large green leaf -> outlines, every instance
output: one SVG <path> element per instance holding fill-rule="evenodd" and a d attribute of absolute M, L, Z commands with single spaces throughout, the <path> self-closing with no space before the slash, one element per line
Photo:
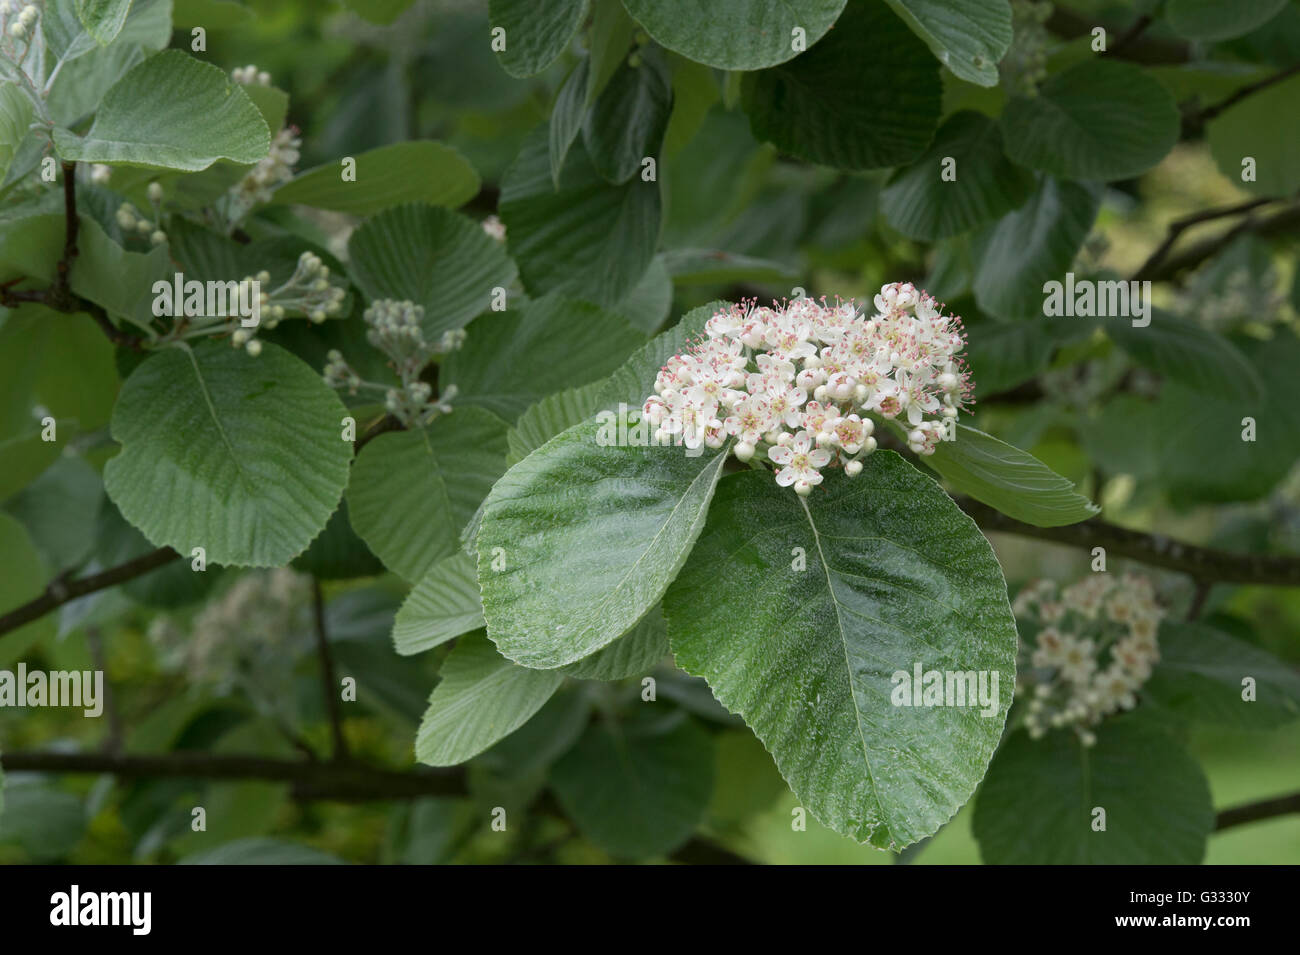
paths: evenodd
<path fill-rule="evenodd" d="M 587 91 L 589 87 L 589 60 L 585 58 L 575 66 L 558 93 L 547 128 L 550 167 L 553 186 L 558 190 L 560 183 L 560 176 L 569 151 L 580 134 L 587 111 Z"/>
<path fill-rule="evenodd" d="M 711 0 L 707 4 L 694 0 L 623 0 L 627 10 L 658 43 L 694 61 L 725 70 L 758 70 L 790 60 L 801 52 L 795 43 L 796 29 L 802 29 L 804 45 L 810 48 L 825 35 L 845 8 L 846 0 L 786 0 L 780 4 L 763 0 Z"/>
<path fill-rule="evenodd" d="M 684 843 L 704 818 L 712 791 L 714 771 L 713 737 L 694 721 L 686 717 L 669 730 L 647 719 L 633 724 L 593 724 L 552 770 L 552 783 L 558 800 L 581 833 L 613 856 L 636 859 L 666 854 Z"/>
<path fill-rule="evenodd" d="M 1091 228 L 1099 207 L 1099 197 L 1088 187 L 1078 183 L 1043 177 L 1037 189 L 1025 204 L 979 234 L 974 293 L 980 308 L 991 315 L 1004 319 L 1031 318 L 1042 320 L 1045 298 L 1043 287 L 1047 281 L 1061 281 Z M 1049 320 L 1067 322 L 1078 319 L 1058 318 Z"/>
<path fill-rule="evenodd" d="M 171 546 L 186 556 L 195 547 L 204 547 L 208 562 L 232 566 L 281 566 L 305 549 L 334 513 L 347 480 L 351 444 L 341 439 L 341 422 L 346 412 L 339 398 L 310 367 L 276 345 L 266 344 L 257 359 L 222 342 L 162 349 L 137 367 L 124 385 L 111 421 L 112 437 L 124 447 L 104 468 L 105 488 L 124 516 L 156 546 Z"/>
<path fill-rule="evenodd" d="M 756 138 L 769 140 L 782 150 L 812 162 L 852 170 L 872 169 L 903 164 L 916 159 L 930 142 L 940 117 L 941 87 L 937 65 L 905 24 L 882 3 L 853 0 L 827 38 L 791 63 L 745 76 L 742 100 Z"/>
<path fill-rule="evenodd" d="M 354 232 L 349 241 L 349 272 L 370 301 L 386 298 L 412 301 L 425 309 L 423 328 L 429 337 L 464 326 L 489 307 L 495 287 L 507 288 L 515 279 L 515 268 L 502 247 L 470 219 L 445 209 L 421 203 L 394 207 L 375 216 Z"/>
<path fill-rule="evenodd" d="M 1220 727 L 1270 729 L 1300 719 L 1300 677 L 1291 666 L 1267 652 L 1205 624 L 1165 620 L 1160 630 L 1160 658 L 1141 694 L 1181 718 Z M 1254 682 L 1254 700 L 1243 699 L 1247 678 Z"/>
<path fill-rule="evenodd" d="M 1024 203 L 1035 189 L 1034 176 L 1009 161 L 1003 153 L 1001 131 L 995 121 L 973 111 L 961 111 L 945 119 L 929 149 L 913 165 L 897 171 L 880 195 L 880 208 L 891 225 L 908 237 L 932 241 L 960 233 L 997 218 Z M 943 178 L 948 159 L 953 160 L 953 178 Z"/>
<path fill-rule="evenodd" d="M 16 84 L 8 83 L 0 87 L 0 184 L 5 179 L 19 146 L 27 136 L 32 112 L 32 103 Z"/>
<path fill-rule="evenodd" d="M 102 46 L 106 46 L 114 40 L 122 29 L 133 0 L 77 0 L 77 14 L 86 31 Z"/>
<path fill-rule="evenodd" d="M 1006 0 L 885 0 L 889 5 L 929 47 L 935 56 L 958 78 L 987 87 L 996 86 L 999 78 L 997 66 L 1005 54 L 1013 39 L 1011 4 Z"/>
<path fill-rule="evenodd" d="M 1292 77 L 1248 96 L 1208 122 L 1206 132 L 1212 153 L 1219 168 L 1233 183 L 1256 195 L 1272 197 L 1290 195 L 1300 188 L 1300 112 L 1293 107 L 1300 93 L 1300 77 Z M 1247 158 L 1254 160 L 1254 179 L 1243 180 L 1243 161 Z"/>
<path fill-rule="evenodd" d="M 473 325 L 464 346 L 444 360 L 442 380 L 459 388 L 458 401 L 480 405 L 511 421 L 544 395 L 574 385 L 582 385 L 615 371 L 646 338 L 617 314 L 586 303 L 569 301 L 557 296 L 545 296 L 508 312 L 487 314 Z"/>
<path fill-rule="evenodd" d="M 506 424 L 494 415 L 480 408 L 464 407 L 437 419 L 425 429 L 384 434 L 367 443 L 354 463 L 346 497 L 353 528 L 385 565 L 409 581 L 418 582 L 436 561 L 457 551 L 458 535 L 505 468 Z"/>
<path fill-rule="evenodd" d="M 5 613 L 41 596 L 46 584 L 47 570 L 23 525 L 16 518 L 0 512 L 0 609 Z M 55 619 L 47 614 L 0 638 L 0 668 L 22 657 L 32 645 L 55 631 Z M 55 571 L 63 568 L 48 568 Z"/>
<path fill-rule="evenodd" d="M 1198 764 L 1182 750 L 1173 738 L 1122 718 L 1098 727 L 1096 746 L 1085 748 L 1071 731 L 1054 731 L 1038 741 L 1019 731 L 1010 735 L 991 764 L 977 800 L 972 826 L 985 864 L 1032 864 L 1187 865 L 1200 863 L 1215 819 L 1209 789 Z M 1105 809 L 1105 831 L 1094 831 L 1095 808 Z"/>
<path fill-rule="evenodd" d="M 1016 96 L 1007 105 L 1001 118 L 1008 156 L 1019 164 L 1066 178 L 1107 181 L 1135 177 L 1160 161 L 1178 141 L 1180 125 L 1178 108 L 1166 88 L 1138 66 L 1109 59 L 1089 59 L 1047 79 L 1034 97 Z"/>
<path fill-rule="evenodd" d="M 1138 363 L 1182 384 L 1227 398 L 1258 401 L 1262 396 L 1263 386 L 1258 374 L 1239 349 L 1227 339 L 1193 321 L 1159 310 L 1152 310 L 1150 325 L 1138 327 L 1122 321 L 1106 325 L 1109 336 Z"/>
<path fill-rule="evenodd" d="M 505 49 L 497 51 L 497 58 L 504 70 L 512 76 L 521 78 L 532 76 L 543 71 L 563 53 L 578 30 L 587 12 L 588 0 L 489 0 L 488 9 L 492 28 L 504 30 Z"/>
<path fill-rule="evenodd" d="M 897 850 L 935 832 L 971 796 L 998 742 L 1015 684 L 1016 633 L 1000 568 L 986 539 L 937 485 L 890 451 L 874 453 L 859 477 L 830 476 L 806 501 L 776 485 L 770 472 L 733 474 L 721 482 L 700 541 L 664 600 L 671 645 L 679 666 L 707 680 L 719 702 L 746 721 L 766 746 L 801 802 L 822 824 L 862 842 Z M 974 671 L 984 676 L 988 716 L 979 705 L 893 706 L 897 672 L 910 677 L 918 666 L 924 671 Z"/>
<path fill-rule="evenodd" d="M 531 669 L 519 666 L 502 657 L 484 635 L 476 634 L 459 641 L 442 665 L 440 682 L 434 689 L 416 738 L 416 756 L 419 761 L 436 766 L 455 765 L 475 756 L 522 725 L 542 707 L 563 682 L 564 676 L 557 672 Z"/>
<path fill-rule="evenodd" d="M 82 28 L 75 9 L 76 0 L 47 0 L 40 25 L 47 44 L 47 63 L 62 61 L 48 97 L 48 105 L 55 122 L 72 127 L 94 112 L 110 88 L 132 67 L 148 56 L 168 46 L 172 35 L 172 0 L 134 0 L 119 33 L 109 46 L 100 46 Z"/>
<path fill-rule="evenodd" d="M 454 148 L 432 141 L 410 141 L 378 148 L 356 156 L 355 181 L 345 181 L 342 177 L 343 168 L 339 161 L 327 163 L 299 175 L 275 191 L 274 202 L 293 203 L 362 216 L 372 215 L 396 205 L 420 202 L 451 208 L 458 207 L 475 196 L 481 186 L 478 174 L 466 159 Z"/>
<path fill-rule="evenodd" d="M 392 635 L 397 653 L 410 656 L 425 651 L 463 634 L 485 626 L 473 557 L 461 550 L 434 563 L 411 591 L 396 615 Z"/>
<path fill-rule="evenodd" d="M 221 158 L 238 163 L 254 163 L 267 155 L 271 138 L 267 123 L 242 88 L 219 69 L 176 50 L 167 50 L 152 57 L 130 70 L 108 90 L 84 139 L 61 127 L 54 130 L 54 143 L 63 160 L 195 171 L 204 170 Z"/>
<path fill-rule="evenodd" d="M 507 242 L 530 294 L 553 292 L 607 306 L 615 305 L 638 283 L 654 256 L 660 226 L 661 204 L 658 181 L 648 182 L 636 175 L 623 185 L 612 185 L 599 175 L 584 147 L 576 142 L 568 153 L 557 190 L 551 176 L 549 129 L 544 125 L 530 134 L 503 180 L 499 209 L 507 228 Z"/>
<path fill-rule="evenodd" d="M 715 301 L 691 310 L 674 326 L 654 338 L 634 353 L 610 376 L 598 397 L 598 408 L 617 410 L 620 402 L 632 409 L 639 409 L 652 391 L 657 374 L 671 357 L 684 351 L 691 340 L 701 335 L 709 318 L 716 312 L 729 307 L 727 302 Z"/>
<path fill-rule="evenodd" d="M 1214 41 L 1228 39 L 1246 34 L 1268 22 L 1287 5 L 1287 0 L 1234 0 L 1230 4 L 1217 0 L 1169 0 L 1164 9 L 1164 18 L 1174 32 L 1189 39 Z"/>
<path fill-rule="evenodd" d="M 607 387 L 607 380 L 599 380 L 577 388 L 567 389 L 547 396 L 527 409 L 514 424 L 507 436 L 509 450 L 506 464 L 513 466 L 555 436 L 593 416 L 600 408 L 600 396 Z"/>
<path fill-rule="evenodd" d="M 656 604 L 685 560 L 700 531 L 726 455 L 715 450 L 691 456 L 681 447 L 601 446 L 599 436 L 603 426 L 594 419 L 563 432 L 508 471 L 489 494 L 477 536 L 478 572 L 489 635 L 505 655 L 527 667 L 555 668 L 587 657 L 628 631 Z"/>
<path fill-rule="evenodd" d="M 565 675 L 579 679 L 612 681 L 645 674 L 669 653 L 665 621 L 660 608 L 656 606 L 628 632 L 594 654 L 561 668 Z"/>
<path fill-rule="evenodd" d="M 163 279 L 171 285 L 176 269 L 165 246 L 155 246 L 145 253 L 128 251 L 108 236 L 98 222 L 88 216 L 82 215 L 78 239 L 78 254 L 69 278 L 72 290 L 89 301 L 99 305 L 112 317 L 126 320 L 142 328 L 149 328 L 155 319 L 153 284 Z M 231 280 L 244 277 L 230 275 Z"/>
<path fill-rule="evenodd" d="M 644 158 L 658 158 L 669 117 L 672 95 L 668 67 L 654 49 L 643 52 L 639 64 L 623 63 L 587 113 L 583 128 L 584 144 L 593 165 L 604 178 L 613 183 L 623 183 L 641 171 Z"/>
<path fill-rule="evenodd" d="M 1072 482 L 1056 473 L 1030 454 L 976 429 L 958 424 L 956 441 L 940 441 L 933 455 L 923 460 L 936 471 L 957 491 L 968 495 L 1018 520 L 1037 526 L 1051 527 L 1076 523 L 1094 517 L 1101 510 L 1075 491 Z"/>

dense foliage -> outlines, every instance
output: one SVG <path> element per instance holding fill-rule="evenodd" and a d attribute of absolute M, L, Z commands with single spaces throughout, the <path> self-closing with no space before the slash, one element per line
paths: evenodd
<path fill-rule="evenodd" d="M 709 861 L 876 858 L 1069 863 L 1200 863 L 1218 830 L 1295 810 L 1275 797 L 1296 759 L 1300 652 L 1300 271 L 1300 3 L 1070 0 L 346 0 L 0 0 L 0 859 L 98 861 Z M 103 673 L 98 716 L 33 693 L 9 671 Z M 1273 819 L 1235 858 L 1295 861 L 1296 820 Z"/>

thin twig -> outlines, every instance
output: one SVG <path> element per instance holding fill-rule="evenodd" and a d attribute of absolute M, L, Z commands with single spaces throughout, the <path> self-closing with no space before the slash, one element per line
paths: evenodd
<path fill-rule="evenodd" d="M 1218 219 L 1245 214 L 1261 206 L 1278 200 L 1270 198 L 1258 198 L 1231 206 L 1205 210 L 1176 219 L 1169 224 L 1165 238 L 1138 270 L 1134 278 L 1138 280 L 1153 273 L 1169 253 L 1184 231 L 1193 226 Z"/>
<path fill-rule="evenodd" d="M 1219 831 L 1248 823 L 1300 812 L 1300 791 L 1287 795 L 1233 807 L 1217 813 L 1215 830 Z"/>
<path fill-rule="evenodd" d="M 404 430 L 404 426 L 397 418 L 390 414 L 386 415 L 375 423 L 360 437 L 354 443 L 354 455 L 358 455 L 365 445 L 380 435 L 388 432 Z"/>
<path fill-rule="evenodd" d="M 1119 36 L 1109 48 L 1107 52 L 1112 55 L 1117 56 L 1134 43 L 1149 27 L 1154 21 L 1154 17 L 1149 14 L 1143 14 L 1137 18 L 1133 24 Z"/>
<path fill-rule="evenodd" d="M 326 630 L 324 602 L 320 582 L 313 578 L 313 598 L 314 626 L 318 656 L 320 661 L 323 693 L 332 735 L 334 760 L 345 760 L 349 756 L 347 743 L 343 730 L 339 688 Z"/>
<path fill-rule="evenodd" d="M 103 710 L 107 716 L 109 729 L 103 743 L 104 752 L 116 753 L 121 751 L 125 734 L 120 715 L 117 710 L 107 669 L 107 662 L 101 629 L 96 626 L 87 626 L 86 631 L 87 642 L 94 666 L 103 676 Z"/>
<path fill-rule="evenodd" d="M 124 583 L 150 572 L 180 556 L 169 547 L 164 547 L 99 573 L 75 580 L 66 580 L 66 573 L 55 578 L 42 595 L 0 617 L 0 637 L 39 618 L 65 604 L 86 595 Z"/>
<path fill-rule="evenodd" d="M 1256 93 L 1283 81 L 1300 72 L 1300 62 L 1287 68 L 1237 90 L 1222 100 L 1197 112 L 1197 117 L 1201 124 L 1215 117 L 1244 99 Z"/>

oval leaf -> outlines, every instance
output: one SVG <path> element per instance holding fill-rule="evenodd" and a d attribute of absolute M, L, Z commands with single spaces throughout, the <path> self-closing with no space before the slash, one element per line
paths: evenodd
<path fill-rule="evenodd" d="M 770 473 L 751 472 L 728 477 L 719 487 L 705 532 L 665 600 L 671 646 L 680 667 L 705 678 L 721 704 L 743 717 L 766 746 L 802 804 L 823 824 L 856 840 L 896 851 L 937 831 L 973 793 L 1000 738 L 1015 686 L 1016 631 L 1000 569 L 986 539 L 938 486 L 890 451 L 873 454 L 857 479 L 830 476 L 806 501 L 776 485 Z M 984 679 L 986 707 L 976 699 L 945 707 L 896 705 L 900 673 L 910 681 L 916 670 L 973 672 Z"/>
<path fill-rule="evenodd" d="M 208 563 L 232 566 L 282 566 L 304 550 L 323 528 L 339 503 L 346 479 L 352 444 L 340 440 L 339 423 L 347 412 L 335 393 L 307 365 L 283 349 L 267 343 L 257 358 L 215 341 L 196 347 L 165 348 L 139 365 L 124 384 L 111 420 L 111 433 L 123 450 L 104 466 L 105 490 L 124 516 L 156 546 L 170 546 L 188 557 L 193 547 L 204 547 Z"/>

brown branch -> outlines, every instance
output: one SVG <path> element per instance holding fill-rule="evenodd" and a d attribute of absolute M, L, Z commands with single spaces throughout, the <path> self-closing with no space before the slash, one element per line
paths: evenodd
<path fill-rule="evenodd" d="M 1215 117 L 1249 96 L 1283 81 L 1300 72 L 1300 62 L 1287 68 L 1237 90 L 1222 100 L 1197 112 L 1196 118 L 1202 124 Z"/>
<path fill-rule="evenodd" d="M 1082 16 L 1057 5 L 1046 24 L 1048 31 L 1065 39 L 1073 39 L 1091 35 L 1091 31 L 1098 26 L 1105 28 L 1108 35 L 1119 34 L 1118 42 L 1109 49 L 1107 55 L 1134 62 L 1156 65 L 1185 63 L 1192 59 L 1191 45 L 1183 41 L 1167 40 L 1142 35 L 1145 26 L 1130 37 L 1133 27 L 1121 32 L 1091 18 Z"/>
<path fill-rule="evenodd" d="M 65 221 L 65 240 L 62 256 L 57 264 L 55 281 L 50 291 L 49 300 L 62 310 L 68 310 L 60 307 L 69 303 L 73 297 L 70 290 L 70 275 L 74 260 L 79 253 L 78 245 L 79 225 L 76 197 L 76 161 L 62 163 L 63 186 Z"/>
<path fill-rule="evenodd" d="M 956 502 L 983 530 L 1011 534 L 1084 549 L 1102 546 L 1108 554 L 1129 558 L 1149 565 L 1185 573 L 1197 581 L 1274 586 L 1300 586 L 1300 557 L 1235 553 L 1180 542 L 1161 535 L 1142 532 L 1120 527 L 1095 518 L 1079 523 L 1056 527 L 1040 527 L 1020 522 L 982 503 L 969 498 L 957 497 Z"/>
<path fill-rule="evenodd" d="M 1216 819 L 1215 831 L 1219 831 L 1240 825 L 1300 812 L 1300 792 L 1234 807 L 1218 812 Z"/>
<path fill-rule="evenodd" d="M 254 780 L 289 784 L 294 799 L 353 803 L 438 796 L 463 797 L 469 794 L 464 768 L 395 770 L 352 762 L 318 762 L 193 751 L 181 751 L 153 755 L 19 751 L 0 753 L 0 764 L 7 773 L 30 772 L 114 775 L 120 779 L 171 778 L 198 780 Z M 671 855 L 672 860 L 696 864 L 750 864 L 748 860 L 712 842 L 695 837 Z M 548 816 L 560 813 L 554 801 L 543 796 L 535 808 Z"/>
<path fill-rule="evenodd" d="M 343 730 L 340 700 L 340 692 L 326 630 L 324 602 L 319 580 L 312 579 L 314 627 L 326 709 L 330 725 L 333 745 L 333 759 L 344 760 L 348 758 L 348 747 Z"/>
<path fill-rule="evenodd" d="M 1150 268 L 1145 265 L 1133 276 L 1133 280 L 1161 281 L 1171 279 L 1182 272 L 1194 268 L 1220 251 L 1240 235 L 1247 233 L 1263 236 L 1288 233 L 1300 227 L 1300 203 L 1281 208 L 1263 217 L 1249 216 L 1232 228 L 1220 234 L 1190 245 L 1180 253 L 1167 255 L 1163 260 Z"/>
<path fill-rule="evenodd" d="M 1149 14 L 1143 14 L 1125 31 L 1117 37 L 1116 41 L 1106 50 L 1110 55 L 1118 57 L 1122 52 L 1142 36 L 1154 21 L 1154 17 Z"/>
<path fill-rule="evenodd" d="M 1162 242 L 1137 271 L 1134 276 L 1134 280 L 1149 278 L 1168 255 L 1185 230 L 1199 224 L 1222 218 L 1245 214 L 1261 206 L 1278 200 L 1270 198 L 1259 198 L 1230 206 L 1204 210 L 1176 219 L 1169 224 L 1166 236 Z"/>
<path fill-rule="evenodd" d="M 180 556 L 169 547 L 164 547 L 99 573 L 75 580 L 67 580 L 67 572 L 55 578 L 46 588 L 42 595 L 0 617 L 0 637 L 39 618 L 63 605 L 88 594 L 124 583 L 150 572 Z"/>

